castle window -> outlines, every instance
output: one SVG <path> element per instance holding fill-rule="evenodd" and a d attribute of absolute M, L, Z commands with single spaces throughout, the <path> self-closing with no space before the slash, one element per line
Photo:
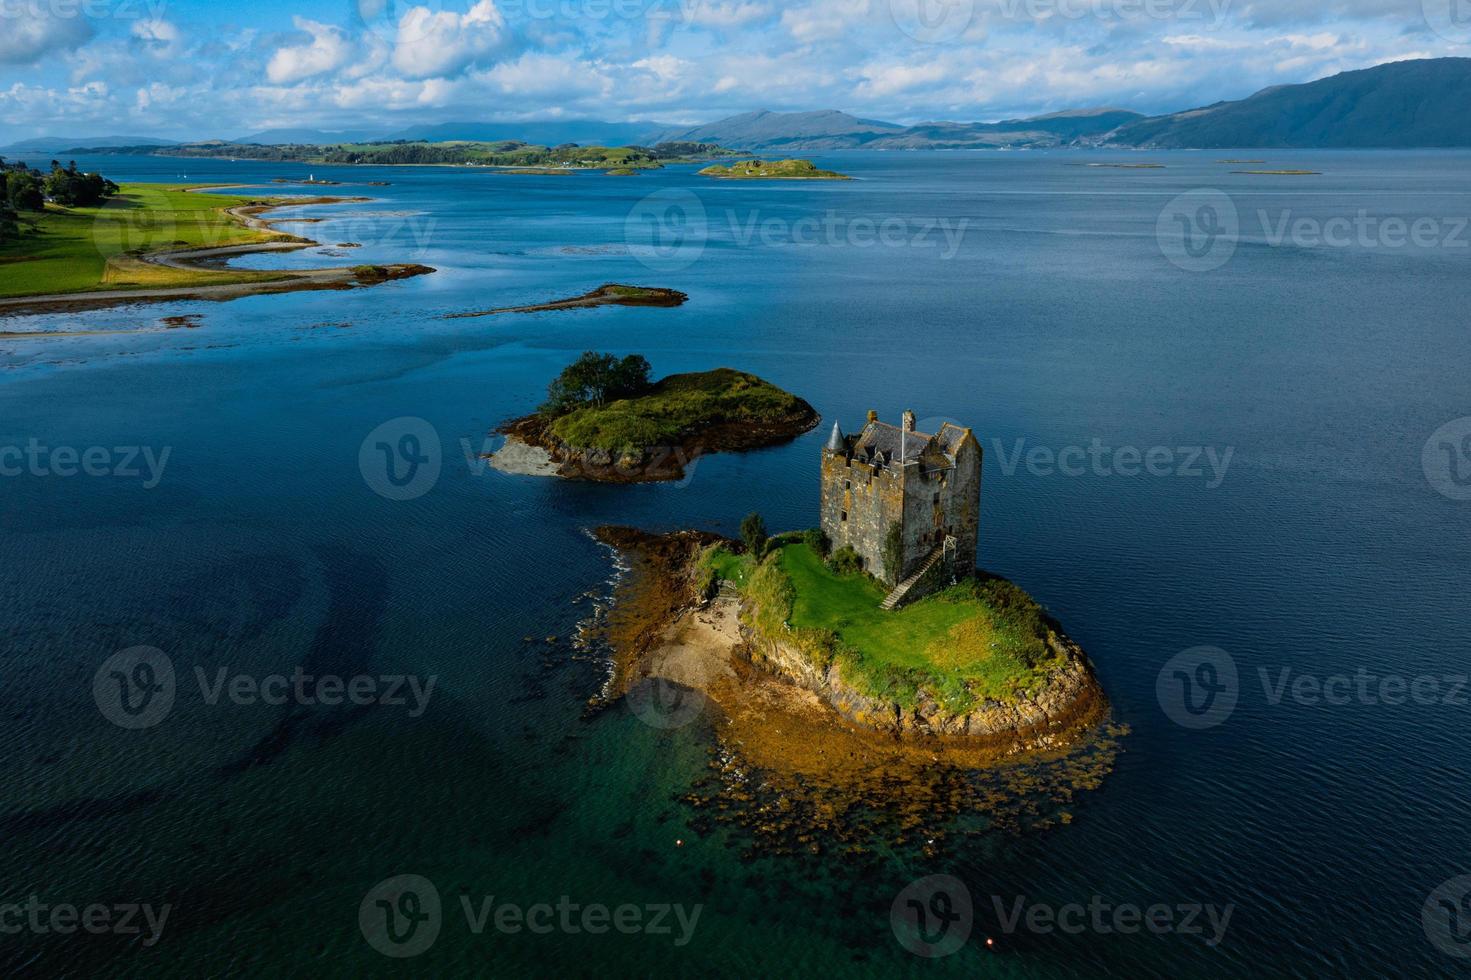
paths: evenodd
<path fill-rule="evenodd" d="M 847 512 L 843 510 L 840 514 L 840 521 L 845 522 L 847 521 Z"/>
<path fill-rule="evenodd" d="M 852 486 L 851 481 L 845 481 L 845 490 L 851 490 Z"/>
<path fill-rule="evenodd" d="M 933 503 L 938 506 L 940 502 L 940 493 L 935 493 L 933 497 Z"/>

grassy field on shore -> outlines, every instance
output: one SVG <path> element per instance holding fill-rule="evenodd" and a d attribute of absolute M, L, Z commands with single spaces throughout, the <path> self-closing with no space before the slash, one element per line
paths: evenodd
<path fill-rule="evenodd" d="M 182 270 L 139 261 L 132 253 L 170 248 L 209 247 L 268 241 L 285 236 L 254 230 L 225 213 L 225 209 L 249 203 L 251 198 L 187 192 L 186 185 L 124 184 L 119 195 L 99 207 L 67 209 L 49 205 L 43 214 L 21 213 L 22 224 L 26 231 L 19 239 L 0 244 L 0 297 L 88 291 L 98 289 L 159 288 L 270 280 L 281 276 L 277 273 L 227 270 Z"/>
<path fill-rule="evenodd" d="M 760 563 L 720 547 L 710 549 L 703 560 L 716 576 L 733 583 L 748 601 L 757 630 L 799 647 L 822 668 L 835 661 L 844 680 L 867 695 L 912 706 L 922 689 L 952 712 L 963 712 L 985 699 L 1008 702 L 1035 690 L 1062 661 L 1045 642 L 1049 626 L 1042 609 L 1020 587 L 996 577 L 968 580 L 891 612 L 879 608 L 887 589 L 865 574 L 838 575 L 804 542 L 782 543 Z"/>

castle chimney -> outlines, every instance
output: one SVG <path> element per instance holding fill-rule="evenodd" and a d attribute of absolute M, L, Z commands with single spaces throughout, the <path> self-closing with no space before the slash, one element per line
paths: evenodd
<path fill-rule="evenodd" d="M 870 423 L 876 423 L 878 420 L 878 414 L 876 410 L 870 409 L 867 414 L 867 421 Z"/>
<path fill-rule="evenodd" d="M 904 431 L 911 432 L 915 431 L 916 425 L 916 418 L 913 411 L 905 410 L 902 416 L 902 428 Z"/>

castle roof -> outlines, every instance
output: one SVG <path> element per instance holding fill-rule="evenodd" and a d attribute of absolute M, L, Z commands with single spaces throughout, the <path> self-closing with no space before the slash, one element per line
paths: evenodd
<path fill-rule="evenodd" d="M 904 463 L 918 460 L 933 436 L 915 431 L 905 432 L 897 425 L 875 421 L 867 424 L 857 438 L 853 447 L 853 455 L 866 459 L 875 454 L 881 454 L 885 462 L 898 461 L 902 449 Z"/>
<path fill-rule="evenodd" d="M 870 421 L 851 442 L 851 454 L 858 459 L 870 462 L 877 455 L 879 462 L 886 465 L 900 460 L 901 450 L 903 455 L 902 463 L 922 461 L 933 467 L 953 466 L 961 444 L 969 432 L 966 428 L 946 422 L 935 435 L 914 431 L 904 432 L 901 427 L 878 421 Z"/>
<path fill-rule="evenodd" d="M 837 422 L 833 425 L 832 431 L 825 448 L 832 452 L 842 452 L 846 451 L 846 440 Z"/>

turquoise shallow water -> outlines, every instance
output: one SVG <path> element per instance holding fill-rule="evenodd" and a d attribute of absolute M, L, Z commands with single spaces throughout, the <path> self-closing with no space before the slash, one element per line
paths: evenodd
<path fill-rule="evenodd" d="M 1009 977 L 1447 975 L 1461 967 L 1420 917 L 1432 889 L 1471 870 L 1464 703 L 1273 703 L 1258 674 L 1454 676 L 1468 671 L 1465 546 L 1471 510 L 1421 465 L 1431 433 L 1471 413 L 1468 261 L 1455 226 L 1471 212 L 1471 157 L 1463 154 L 1272 153 L 1271 167 L 1323 170 L 1310 178 L 1233 177 L 1215 154 L 1161 154 L 1164 171 L 1074 167 L 1115 158 L 1061 154 L 844 154 L 817 160 L 862 178 L 847 184 L 708 184 L 683 167 L 634 178 L 509 176 L 434 168 L 314 171 L 319 178 L 391 181 L 301 231 L 326 242 L 360 242 L 350 261 L 420 261 L 438 274 L 374 289 L 140 307 L 0 323 L 3 329 L 152 327 L 165 314 L 202 313 L 199 329 L 0 343 L 0 446 L 144 447 L 170 452 L 161 479 L 20 474 L 0 478 L 0 608 L 10 763 L 0 777 L 0 901 L 145 902 L 172 907 L 161 941 L 23 931 L 0 942 L 7 974 L 746 975 L 926 973 Z M 1038 596 L 1089 652 L 1129 734 L 1115 772 L 1071 807 L 1073 822 L 1037 833 L 983 833 L 932 859 L 902 851 L 875 870 L 837 857 L 744 861 L 726 834 L 695 834 L 682 795 L 706 772 L 708 739 L 700 724 L 662 732 L 621 709 L 582 718 L 603 666 L 568 643 L 616 570 L 585 529 L 604 522 L 727 531 L 754 508 L 775 528 L 815 524 L 817 431 L 776 450 L 703 460 L 685 486 L 602 487 L 503 477 L 473 459 L 494 423 L 529 409 L 559 366 L 586 348 L 645 353 L 658 373 L 737 365 L 791 389 L 848 427 L 870 409 L 973 424 L 986 451 L 981 562 Z M 268 674 L 434 675 L 428 709 L 207 704 L 192 671 Z M 516 903 L 701 904 L 693 936 L 470 933 L 459 895 Z M 1186 935 L 1006 931 L 997 905 L 1086 903 L 1232 906 L 1223 942 Z M 933 873 L 962 879 L 975 907 L 973 939 L 953 956 L 921 960 L 896 942 L 888 913 L 900 887 Z M 401 873 L 429 878 L 447 910 L 433 947 L 409 960 L 383 958 L 359 931 L 358 908 L 374 884 Z M 180 684 L 171 712 L 153 728 L 123 730 L 98 711 L 92 680 L 107 657 L 140 644 L 166 651 Z M 1065 475 L 1048 466 L 1006 465 L 1019 449 L 1084 447 L 1232 450 L 1223 475 Z M 1155 684 L 1172 656 L 1202 645 L 1228 650 L 1240 678 L 1234 712 L 1212 728 L 1171 722 Z M 424 419 L 441 444 L 438 480 L 410 501 L 375 494 L 359 463 L 368 433 L 403 416 Z M 439 314 L 573 296 L 608 280 L 668 286 L 691 294 L 680 310 L 609 309 L 461 320 Z M 302 175 L 307 168 L 141 158 L 81 160 L 123 180 L 251 181 Z M 1207 188 L 1224 191 L 1240 223 L 1231 254 L 1160 249 L 1160 214 L 1197 218 Z M 1433 242 L 1395 246 L 1379 231 L 1339 247 L 1276 229 L 1360 217 L 1433 221 Z M 661 252 L 628 251 L 677 202 Z M 251 260 L 260 267 L 346 261 L 309 253 Z M 891 217 L 907 222 L 890 244 L 872 240 Z"/>

